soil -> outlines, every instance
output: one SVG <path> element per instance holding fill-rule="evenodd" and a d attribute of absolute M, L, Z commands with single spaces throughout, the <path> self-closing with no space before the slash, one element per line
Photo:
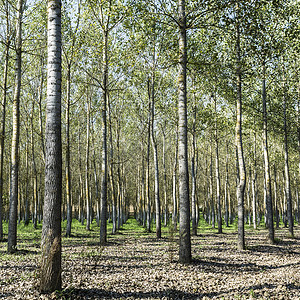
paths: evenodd
<path fill-rule="evenodd" d="M 86 236 L 78 235 L 69 240 L 63 239 L 63 291 L 54 293 L 50 295 L 41 295 L 38 291 L 38 268 L 40 257 L 39 240 L 29 240 L 24 250 L 20 250 L 14 255 L 5 254 L 6 244 L 1 242 L 0 255 L 0 299 L 152 299 L 300 299 L 300 226 L 295 229 L 295 238 L 289 238 L 287 230 L 282 228 L 276 231 L 276 244 L 272 245 L 267 242 L 267 232 L 263 229 L 246 232 L 246 238 L 247 246 L 245 251 L 238 251 L 236 245 L 236 232 L 220 234 L 206 233 L 192 238 L 192 263 L 185 265 L 178 263 L 178 244 L 176 239 L 170 234 L 161 239 L 156 239 L 154 234 L 147 234 L 128 231 L 121 231 L 118 235 L 110 236 L 108 244 L 102 248 L 98 246 L 97 242 L 98 231 Z"/>

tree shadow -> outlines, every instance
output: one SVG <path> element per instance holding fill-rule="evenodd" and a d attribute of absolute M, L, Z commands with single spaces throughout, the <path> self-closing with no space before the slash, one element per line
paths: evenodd
<path fill-rule="evenodd" d="M 273 284 L 263 284 L 261 285 L 257 285 L 245 287 L 240 289 L 236 288 L 234 289 L 222 290 L 214 292 L 205 292 L 205 290 L 198 290 L 193 293 L 189 292 L 185 292 L 178 289 L 169 289 L 158 291 L 153 291 L 147 292 L 137 291 L 125 292 L 108 291 L 103 289 L 95 288 L 87 289 L 89 288 L 81 288 L 67 289 L 60 293 L 61 296 L 69 299 L 175 299 L 201 299 L 205 297 L 210 299 L 218 297 L 225 297 L 227 300 L 227 297 L 234 298 L 236 295 L 248 297 L 251 295 L 255 297 L 260 297 L 264 295 L 263 293 L 267 290 L 274 293 L 276 295 L 276 290 L 277 286 Z M 289 293 L 294 292 L 298 293 L 300 289 L 299 285 L 290 284 L 285 286 Z"/>
<path fill-rule="evenodd" d="M 161 291 L 141 292 L 142 291 L 132 292 L 122 292 L 108 291 L 101 289 L 78 289 L 74 288 L 76 289 L 65 290 L 63 294 L 64 297 L 69 297 L 72 299 L 175 299 L 200 299 L 205 296 L 210 298 L 217 296 L 217 293 L 194 293 L 184 292 L 179 290 L 173 289 L 169 289 Z"/>
<path fill-rule="evenodd" d="M 299 255 L 300 253 L 300 252 L 294 251 L 293 249 L 287 248 L 285 246 L 285 248 L 275 245 L 259 245 L 251 246 L 251 245 L 247 247 L 247 251 L 248 250 L 252 252 L 264 253 L 283 254 L 292 254 Z M 290 243 L 289 242 L 285 242 L 280 245 L 290 245 Z"/>
<path fill-rule="evenodd" d="M 30 250 L 24 249 L 16 249 L 14 253 L 10 254 L 11 255 L 16 255 L 20 256 L 25 255 L 36 255 L 40 253 L 37 251 Z M 3 255 L 5 255 L 9 253 L 5 250 L 0 250 L 0 256 Z"/>

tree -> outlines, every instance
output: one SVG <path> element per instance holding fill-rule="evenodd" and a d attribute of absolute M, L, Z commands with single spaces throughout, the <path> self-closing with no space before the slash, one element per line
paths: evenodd
<path fill-rule="evenodd" d="M 23 0 L 18 0 L 17 7 L 16 35 L 16 70 L 15 87 L 13 103 L 13 131 L 12 135 L 11 156 L 11 171 L 10 194 L 9 221 L 8 236 L 8 247 L 7 249 L 9 253 L 16 251 L 17 239 L 17 213 L 19 190 L 18 182 L 19 180 L 19 159 L 20 117 L 20 99 L 21 85 L 21 81 L 22 47 L 22 26 L 23 4 Z"/>
<path fill-rule="evenodd" d="M 237 195 L 238 207 L 238 250 L 245 250 L 244 225 L 244 194 L 246 182 L 246 176 L 244 156 L 243 148 L 242 129 L 242 73 L 241 60 L 240 37 L 240 8 L 237 3 L 236 14 L 236 77 L 237 90 L 236 107 L 236 145 L 237 149 L 238 171 Z"/>
<path fill-rule="evenodd" d="M 179 0 L 178 5 L 178 15 L 179 37 L 179 62 L 178 85 L 178 150 L 179 180 L 179 207 L 180 211 L 179 228 L 179 261 L 182 263 L 191 263 L 191 248 L 190 225 L 190 211 L 189 188 L 188 161 L 187 123 L 187 87 L 186 82 L 187 60 L 187 47 L 186 24 L 185 4 L 185 0 Z"/>
<path fill-rule="evenodd" d="M 6 126 L 5 128 L 6 117 L 7 95 L 8 68 L 9 60 L 9 53 L 11 42 L 12 36 L 9 19 L 9 4 L 6 0 L 5 5 L 5 12 L 6 34 L 4 43 L 5 45 L 5 52 L 4 56 L 5 60 L 4 62 L 3 79 L 3 85 L 2 87 L 3 91 L 3 95 L 1 105 L 1 117 L 0 140 L 0 241 L 4 240 L 3 239 L 3 228 L 2 224 L 3 206 L 3 180 L 4 158 L 4 152 L 5 132 Z"/>
<path fill-rule="evenodd" d="M 66 78 L 67 82 L 66 93 L 66 98 L 65 102 L 66 108 L 65 112 L 66 134 L 66 143 L 65 158 L 66 164 L 65 168 L 66 188 L 67 214 L 67 221 L 66 236 L 69 237 L 71 236 L 72 212 L 72 197 L 71 178 L 70 141 L 70 127 L 71 101 L 71 75 L 74 62 L 75 58 L 76 48 L 76 43 L 78 39 L 77 35 L 80 21 L 80 6 L 81 4 L 80 1 L 77 3 L 78 7 L 78 14 L 75 27 L 73 30 L 72 26 L 71 21 L 66 18 L 70 23 L 68 28 L 67 28 L 70 32 L 70 36 L 65 43 L 70 45 L 64 49 L 64 56 L 66 64 Z"/>
<path fill-rule="evenodd" d="M 48 60 L 47 64 L 48 68 L 47 73 L 48 78 L 47 85 L 47 113 L 45 139 L 46 144 L 45 151 L 45 193 L 43 213 L 42 242 L 41 240 L 42 258 L 40 280 L 40 290 L 43 292 L 51 292 L 61 289 L 61 215 L 62 189 L 62 157 L 61 134 L 61 4 L 61 0 L 48 0 Z"/>

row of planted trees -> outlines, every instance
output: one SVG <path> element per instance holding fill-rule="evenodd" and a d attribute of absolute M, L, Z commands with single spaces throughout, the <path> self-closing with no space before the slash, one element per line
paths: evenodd
<path fill-rule="evenodd" d="M 106 241 L 108 219 L 113 222 L 113 234 L 120 228 L 130 212 L 134 212 L 139 222 L 150 232 L 154 219 L 157 237 L 161 237 L 161 226 L 170 223 L 176 228 L 179 219 L 180 261 L 187 262 L 191 261 L 190 220 L 192 224 L 192 234 L 196 234 L 200 215 L 221 233 L 223 226 L 228 226 L 238 217 L 238 248 L 244 249 L 244 223 L 248 222 L 256 228 L 262 220 L 269 230 L 269 240 L 274 243 L 274 223 L 278 228 L 281 220 L 293 236 L 294 221 L 300 221 L 298 181 L 300 172 L 299 81 L 298 75 L 297 4 L 291 1 L 181 1 L 177 2 L 152 0 L 144 3 L 94 0 L 64 1 L 62 8 L 62 26 L 60 27 L 60 1 L 48 1 L 48 25 L 46 24 L 47 6 L 43 1 L 20 1 L 16 3 L 9 1 L 1 1 L 1 50 L 3 54 L 0 156 L 0 237 L 3 241 L 3 219 L 9 222 L 8 239 L 8 252 L 15 252 L 17 243 L 17 220 L 30 224 L 30 218 L 35 226 L 43 220 L 43 243 L 51 242 L 45 253 L 60 239 L 60 207 L 62 203 L 62 218 L 67 220 L 67 237 L 72 234 L 72 218 L 77 217 L 88 229 L 95 218 L 100 228 L 100 240 L 103 245 Z"/>

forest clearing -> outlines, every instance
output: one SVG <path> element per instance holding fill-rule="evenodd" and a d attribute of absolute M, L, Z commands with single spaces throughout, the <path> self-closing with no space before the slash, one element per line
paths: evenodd
<path fill-rule="evenodd" d="M 107 246 L 99 247 L 99 229 L 94 221 L 91 232 L 86 232 L 81 223 L 74 221 L 74 236 L 68 239 L 63 237 L 62 258 L 63 291 L 42 295 L 38 291 L 38 276 L 41 253 L 39 241 L 41 230 L 34 231 L 28 227 L 19 228 L 21 233 L 18 253 L 11 255 L 7 254 L 3 243 L 0 249 L 1 260 L 0 265 L 0 298 L 9 299 L 275 299 L 300 299 L 300 234 L 299 225 L 295 229 L 296 239 L 291 239 L 286 228 L 281 228 L 276 231 L 276 244 L 270 245 L 266 239 L 267 231 L 261 227 L 257 230 L 246 229 L 247 250 L 238 252 L 236 244 L 236 228 L 232 226 L 219 235 L 203 222 L 199 229 L 200 235 L 192 237 L 192 248 L 193 262 L 188 265 L 178 263 L 178 237 L 169 232 L 167 228 L 163 228 L 163 239 L 157 239 L 154 233 L 148 233 L 133 219 L 129 219 L 117 235 L 109 235 Z"/>

